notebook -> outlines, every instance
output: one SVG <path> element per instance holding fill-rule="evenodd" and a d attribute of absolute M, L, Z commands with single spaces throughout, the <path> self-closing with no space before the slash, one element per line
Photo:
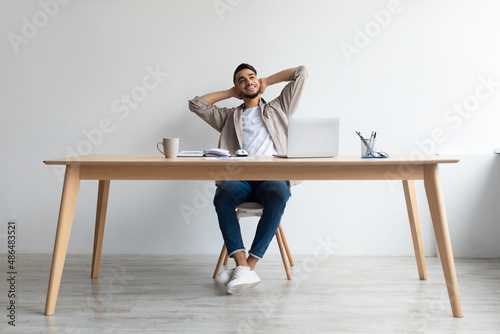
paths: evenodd
<path fill-rule="evenodd" d="M 339 118 L 290 118 L 288 126 L 288 150 L 287 155 L 276 155 L 277 157 L 288 158 L 303 158 L 326 157 L 334 157 L 338 156 L 339 142 Z"/>

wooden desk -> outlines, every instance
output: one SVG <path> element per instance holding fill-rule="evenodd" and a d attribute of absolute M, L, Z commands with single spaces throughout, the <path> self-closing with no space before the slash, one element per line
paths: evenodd
<path fill-rule="evenodd" d="M 363 159 L 352 156 L 345 156 L 333 158 L 297 159 L 284 159 L 269 157 L 253 157 L 243 160 L 205 160 L 201 158 L 180 158 L 166 159 L 160 155 L 87 155 L 60 159 L 44 161 L 48 165 L 66 165 L 66 169 L 56 235 L 45 312 L 46 316 L 54 313 L 64 265 L 79 188 L 80 180 L 99 180 L 97 208 L 91 277 L 98 277 L 101 254 L 110 180 L 309 180 L 402 180 L 419 275 L 422 280 L 426 279 L 425 261 L 422 244 L 416 199 L 414 180 L 423 180 L 453 315 L 462 318 L 462 313 L 454 262 L 448 227 L 439 179 L 438 164 L 445 163 L 458 163 L 457 159 L 429 155 L 411 158 L 407 155 L 394 156 L 387 159 Z"/>

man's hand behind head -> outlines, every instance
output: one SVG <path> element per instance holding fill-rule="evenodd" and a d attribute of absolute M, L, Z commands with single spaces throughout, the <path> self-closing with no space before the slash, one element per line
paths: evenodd
<path fill-rule="evenodd" d="M 261 78 L 260 80 L 259 78 L 260 86 L 260 94 L 262 95 L 267 87 L 268 85 L 267 79 L 265 78 Z"/>
<path fill-rule="evenodd" d="M 242 100 L 243 99 L 237 87 L 235 86 L 234 86 L 228 90 L 230 93 L 232 97 Z"/>

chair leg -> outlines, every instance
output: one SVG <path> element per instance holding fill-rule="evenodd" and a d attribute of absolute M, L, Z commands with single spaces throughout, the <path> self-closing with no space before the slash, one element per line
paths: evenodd
<path fill-rule="evenodd" d="M 292 280 L 292 276 L 290 268 L 290 264 L 293 267 L 294 263 L 284 232 L 281 223 L 276 232 L 276 238 L 280 251 L 281 256 L 288 280 Z M 217 277 L 223 264 L 227 266 L 229 259 L 227 249 L 224 243 L 213 275 L 214 280 Z M 238 220 L 239 222 L 239 209 L 236 212 Z"/>
<path fill-rule="evenodd" d="M 226 246 L 224 243 L 217 263 L 213 276 L 214 279 L 217 278 L 217 277 L 222 266 L 223 261 L 227 255 Z"/>
<path fill-rule="evenodd" d="M 292 280 L 291 270 L 290 269 L 285 249 L 283 242 L 282 236 L 279 227 L 277 231 L 276 231 L 276 240 L 277 240 L 283 262 L 288 280 Z"/>
<path fill-rule="evenodd" d="M 284 247 L 286 251 L 287 256 L 289 260 L 290 265 L 293 266 L 294 266 L 294 262 L 288 245 L 284 232 L 284 231 L 281 224 L 279 225 L 279 229 L 283 243 Z"/>

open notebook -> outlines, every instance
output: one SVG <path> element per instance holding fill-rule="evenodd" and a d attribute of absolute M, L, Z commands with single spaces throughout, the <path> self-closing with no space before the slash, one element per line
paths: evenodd
<path fill-rule="evenodd" d="M 226 157 L 230 156 L 230 154 L 228 150 L 216 148 L 214 148 L 204 151 L 180 151 L 177 156 L 180 157 L 196 157 L 209 156 L 220 157 L 218 156 Z"/>

